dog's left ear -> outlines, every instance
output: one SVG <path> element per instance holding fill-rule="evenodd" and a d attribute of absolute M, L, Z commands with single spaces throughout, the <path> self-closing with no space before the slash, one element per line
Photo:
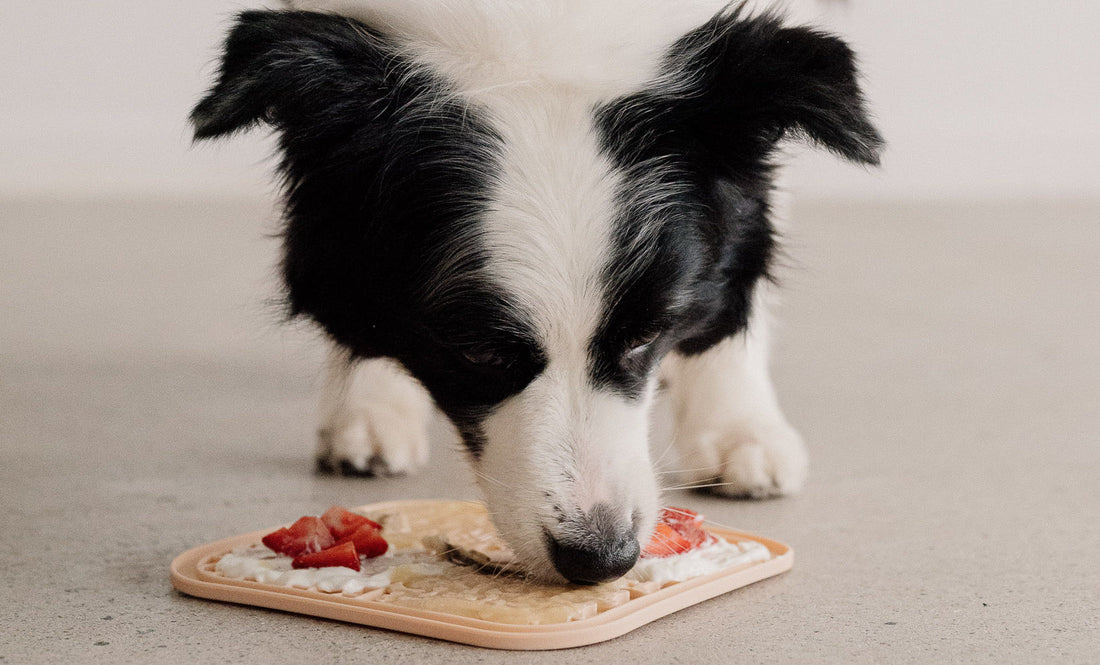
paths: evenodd
<path fill-rule="evenodd" d="M 769 154 L 782 138 L 804 138 L 856 163 L 877 164 L 884 141 L 870 120 L 859 84 L 855 55 L 841 38 L 805 27 L 785 27 L 774 14 L 741 19 L 735 12 L 722 14 L 679 42 L 679 60 L 693 78 L 700 116 L 693 124 L 706 135 L 701 140 L 728 154 Z"/>
<path fill-rule="evenodd" d="M 262 121 L 291 136 L 331 132 L 357 114 L 372 117 L 379 115 L 386 105 L 378 102 L 393 94 L 389 80 L 395 77 L 387 65 L 394 57 L 383 48 L 381 40 L 364 25 L 343 17 L 315 12 L 252 10 L 240 13 L 226 40 L 217 82 L 194 108 L 190 116 L 196 139 L 213 138 L 248 128 Z"/>

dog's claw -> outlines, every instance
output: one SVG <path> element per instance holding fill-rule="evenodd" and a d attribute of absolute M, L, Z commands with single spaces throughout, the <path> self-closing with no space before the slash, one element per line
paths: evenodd
<path fill-rule="evenodd" d="M 359 467 L 350 461 L 350 460 L 340 460 L 339 467 L 340 474 L 344 476 L 359 477 L 373 477 L 376 475 L 373 468 L 369 463 L 364 467 Z"/>
<path fill-rule="evenodd" d="M 399 470 L 393 471 L 386 460 L 377 454 L 368 459 L 366 465 L 358 465 L 347 459 L 335 460 L 326 456 L 317 456 L 316 461 L 316 470 L 318 474 L 365 478 L 382 477 L 393 477 L 405 475 L 407 472 Z"/>
<path fill-rule="evenodd" d="M 326 474 L 324 475 L 334 474 L 337 472 L 329 458 L 325 456 L 318 456 L 315 460 L 315 472 L 319 474 Z"/>

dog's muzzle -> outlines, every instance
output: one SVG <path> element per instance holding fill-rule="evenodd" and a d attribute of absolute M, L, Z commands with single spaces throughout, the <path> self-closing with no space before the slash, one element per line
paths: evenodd
<path fill-rule="evenodd" d="M 591 585 L 617 579 L 627 572 L 635 565 L 640 553 L 640 547 L 632 525 L 614 517 L 612 510 L 604 504 L 598 504 L 588 513 L 565 522 L 556 535 L 544 529 L 547 550 L 557 571 L 571 583 Z"/>

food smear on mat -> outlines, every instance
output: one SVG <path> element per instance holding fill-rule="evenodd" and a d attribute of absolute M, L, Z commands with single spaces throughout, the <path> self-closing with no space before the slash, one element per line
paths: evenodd
<path fill-rule="evenodd" d="M 670 585 L 722 571 L 769 560 L 772 554 L 763 544 L 750 540 L 730 542 L 702 530 L 703 516 L 686 509 L 670 508 L 663 510 L 654 533 L 636 566 L 620 579 L 593 586 L 543 584 L 530 579 L 511 566 L 511 550 L 498 538 L 482 503 L 440 501 L 396 511 L 360 515 L 335 506 L 318 521 L 344 536 L 323 549 L 302 553 L 302 543 L 295 541 L 288 547 L 298 555 L 283 554 L 262 543 L 238 547 L 212 561 L 212 569 L 218 576 L 279 586 L 308 589 L 416 609 L 440 612 L 502 623 L 534 625 L 559 623 L 589 618 Z M 363 543 L 374 555 L 359 551 L 353 536 L 362 529 L 371 537 Z M 313 523 L 297 530 L 317 539 Z M 358 570 L 348 556 L 349 551 L 357 552 Z M 386 543 L 385 550 L 376 544 L 376 539 Z M 311 561 L 320 567 L 303 567 Z M 283 533 L 276 545 L 287 540 Z"/>

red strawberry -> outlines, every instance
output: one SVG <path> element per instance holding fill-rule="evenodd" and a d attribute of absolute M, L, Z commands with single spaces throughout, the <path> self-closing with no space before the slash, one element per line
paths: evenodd
<path fill-rule="evenodd" d="M 262 541 L 266 546 L 277 552 L 293 556 L 318 552 L 332 546 L 335 540 L 325 525 L 316 517 L 307 516 L 301 518 L 288 528 L 281 528 L 265 536 Z"/>
<path fill-rule="evenodd" d="M 667 507 L 662 510 L 660 521 L 671 524 L 692 524 L 697 526 L 701 526 L 703 521 L 703 517 L 693 510 L 682 508 Z"/>
<path fill-rule="evenodd" d="M 354 533 L 357 529 L 366 524 L 372 525 L 376 529 L 381 530 L 382 526 L 366 517 L 351 512 L 342 507 L 334 505 L 324 512 L 320 518 L 336 540 L 341 540 Z"/>
<path fill-rule="evenodd" d="M 300 555 L 293 559 L 292 567 L 296 569 L 303 568 L 346 567 L 356 571 L 360 571 L 360 560 L 354 544 L 349 541 L 317 552 Z"/>
<path fill-rule="evenodd" d="M 274 551 L 281 553 L 285 552 L 288 548 L 289 543 L 293 538 L 288 529 L 284 527 L 264 536 L 262 539 L 263 544 Z"/>
<path fill-rule="evenodd" d="M 703 517 L 694 511 L 681 508 L 665 508 L 662 512 L 651 539 L 642 552 L 642 557 L 664 557 L 682 553 L 695 548 L 705 543 L 710 537 L 702 528 Z"/>
<path fill-rule="evenodd" d="M 668 507 L 662 511 L 661 521 L 668 524 L 692 543 L 692 549 L 706 542 L 709 536 L 702 528 L 703 516 L 689 509 Z"/>
<path fill-rule="evenodd" d="M 643 550 L 642 557 L 667 557 L 687 551 L 692 548 L 692 542 L 678 532 L 670 525 L 663 523 L 658 523 L 655 528 L 650 540 Z"/>
<path fill-rule="evenodd" d="M 379 556 L 385 553 L 389 547 L 387 541 L 383 538 L 379 529 L 374 527 L 372 522 L 371 524 L 365 524 L 352 533 L 338 542 L 338 544 L 350 543 L 354 543 L 356 550 L 362 555 L 368 558 Z"/>

